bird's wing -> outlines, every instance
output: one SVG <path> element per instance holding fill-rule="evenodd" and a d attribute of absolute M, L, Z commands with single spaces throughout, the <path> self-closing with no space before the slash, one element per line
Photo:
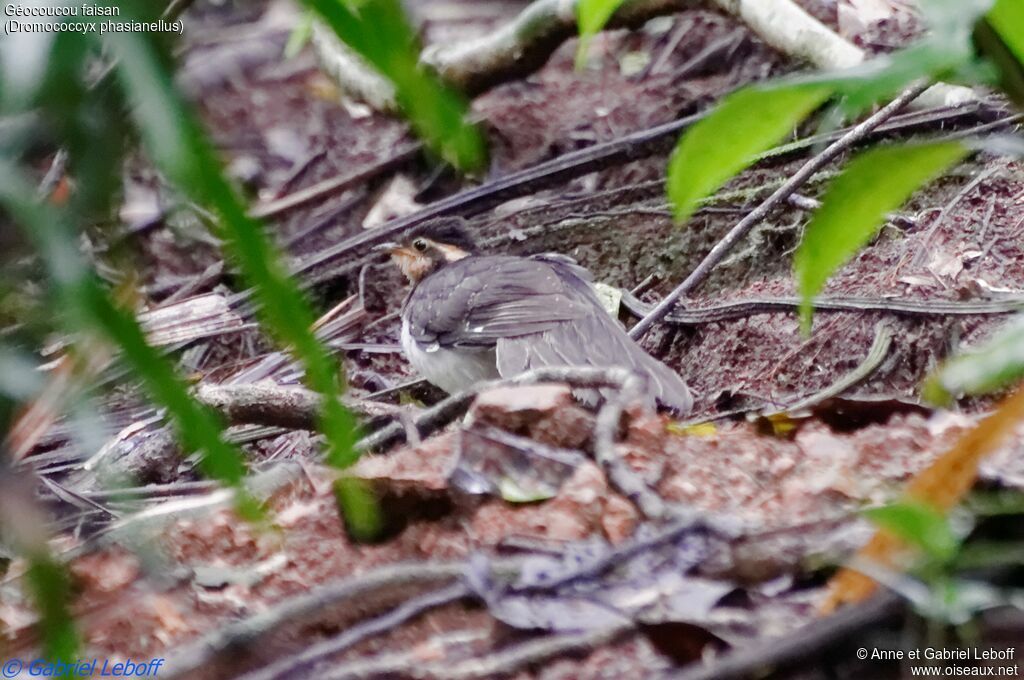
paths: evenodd
<path fill-rule="evenodd" d="M 663 405 L 683 415 L 692 409 L 693 400 L 688 388 L 680 376 L 669 368 L 649 355 L 609 316 L 602 311 L 591 315 L 573 324 L 560 324 L 540 334 L 499 340 L 496 349 L 498 372 L 503 377 L 510 377 L 532 369 L 551 366 L 591 366 L 600 368 L 618 366 L 634 371 L 646 380 L 649 392 Z M 584 400 L 593 401 L 589 396 Z"/>
<path fill-rule="evenodd" d="M 591 300 L 559 272 L 557 264 L 536 259 L 498 256 L 468 257 L 446 266 L 421 282 L 407 299 L 404 310 L 412 337 L 421 343 L 429 344 L 435 342 L 444 347 L 494 346 L 499 339 L 541 333 L 562 323 L 580 320 L 592 313 Z"/>
<path fill-rule="evenodd" d="M 404 311 L 412 337 L 422 344 L 436 343 L 442 347 L 495 347 L 499 374 L 508 378 L 530 369 L 549 366 L 618 366 L 633 370 L 647 379 L 650 392 L 663 404 L 683 414 L 692 408 L 692 399 L 684 382 L 676 373 L 647 354 L 602 307 L 589 283 L 579 277 L 577 265 L 559 259 L 488 256 L 466 258 L 447 266 L 423 280 L 408 298 Z"/>

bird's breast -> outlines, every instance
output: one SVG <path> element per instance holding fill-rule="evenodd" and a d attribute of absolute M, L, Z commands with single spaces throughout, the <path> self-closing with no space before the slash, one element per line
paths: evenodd
<path fill-rule="evenodd" d="M 435 341 L 428 343 L 421 343 L 412 336 L 408 319 L 403 319 L 401 334 L 401 346 L 406 357 L 415 370 L 429 382 L 451 394 L 467 389 L 477 382 L 499 378 L 494 349 L 445 348 Z"/>

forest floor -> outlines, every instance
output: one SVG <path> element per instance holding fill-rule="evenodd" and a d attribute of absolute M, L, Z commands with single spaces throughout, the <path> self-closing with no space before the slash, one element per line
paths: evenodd
<path fill-rule="evenodd" d="M 274 531 L 243 524 L 202 482 L 173 452 L 126 467 L 161 492 L 144 494 L 146 521 L 107 522 L 49 499 L 63 525 L 77 587 L 74 604 L 88 656 L 163 658 L 184 677 L 226 678 L 278 664 L 261 677 L 400 677 L 633 678 L 687 672 L 731 650 L 753 649 L 814 623 L 826 571 L 871 534 L 857 509 L 891 501 L 909 477 L 932 462 L 992 404 L 970 399 L 947 411 L 919 403 L 921 382 L 943 359 L 988 337 L 1007 320 L 1006 314 L 956 311 L 964 301 L 996 301 L 1024 291 L 1024 167 L 1016 160 L 981 151 L 915 196 L 873 242 L 831 279 L 823 296 L 871 302 L 856 309 L 818 311 L 810 337 L 801 334 L 795 309 L 753 307 L 730 318 L 659 324 L 641 344 L 684 376 L 697 401 L 686 421 L 631 408 L 615 447 L 617 457 L 662 500 L 700 518 L 667 538 L 658 534 L 592 459 L 594 416 L 557 386 L 534 385 L 482 396 L 471 408 L 471 417 L 362 460 L 355 470 L 381 494 L 388 537 L 374 546 L 353 543 L 338 517 L 328 471 L 317 463 L 317 438 L 308 430 L 249 429 L 242 435 L 273 509 Z M 308 50 L 288 60 L 282 54 L 297 12 L 289 3 L 198 3 L 187 14 L 179 81 L 198 106 L 230 172 L 259 207 L 335 176 L 382 163 L 414 141 L 403 121 L 341 99 Z M 488 180 L 699 111 L 744 83 L 797 69 L 730 17 L 698 9 L 595 38 L 587 68 L 573 69 L 575 42 L 563 45 L 538 73 L 477 96 L 471 107 L 491 146 Z M 667 154 L 630 161 L 547 187 L 468 217 L 470 229 L 492 252 L 529 254 L 552 251 L 572 256 L 602 282 L 653 304 L 686 277 L 729 228 L 805 161 L 813 149 L 766 160 L 734 181 L 684 228 L 673 224 L 662 186 Z M 423 384 L 397 390 L 416 377 L 399 352 L 396 316 L 406 286 L 396 271 L 376 260 L 340 261 L 311 288 L 322 311 L 340 304 L 342 354 L 353 399 L 387 402 L 412 415 L 444 395 Z M 148 309 L 242 289 L 193 212 L 159 184 L 144 159 L 136 158 L 125 175 L 127 242 Z M 387 218 L 471 185 L 419 156 L 369 180 L 271 216 L 266 222 L 295 265 Z M 685 304 L 693 308 L 795 295 L 790 258 L 810 214 L 790 204 L 772 213 Z M 181 355 L 181 367 L 199 382 L 297 381 L 288 372 L 264 367 L 272 347 L 258 329 L 245 325 L 192 343 Z M 520 11 L 516 1 L 425 0 L 412 6 L 426 43 L 453 42 L 487 33 Z M 857 661 L 852 650 L 916 623 L 877 617 L 876 633 L 824 659 L 812 649 L 793 677 L 898 677 L 899 666 Z M 109 425 L 120 452 L 138 449 L 161 428 L 127 387 L 110 399 Z M 95 471 L 67 461 L 68 444 L 54 433 L 28 461 L 93 499 L 104 499 Z M 8 577 L 0 606 L 0 622 L 12 651 L 31 648 L 33 614 Z M 989 487 L 1024 490 L 1024 445 L 1017 441 L 984 463 L 982 477 Z M 887 136 L 891 140 L 968 129 L 991 120 L 983 113 L 949 115 Z M 509 564 L 569 575 L 557 588 L 540 579 L 518 590 L 493 584 L 495 570 Z M 865 375 L 841 395 L 800 405 L 861 367 Z M 911 29 L 896 19 L 866 43 L 903 42 Z M 489 481 L 499 492 L 483 496 L 468 493 L 466 478 Z M 835 4 L 808 0 L 805 6 L 832 23 Z M 571 572 L 603 556 L 616 568 Z M 309 658 L 298 656 L 326 640 L 337 646 Z M 351 578 L 354 591 L 317 590 Z M 828 174 L 806 188 L 812 199 L 827 185 Z M 935 304 L 935 310 L 907 312 L 904 302 Z M 623 306 L 619 316 L 628 326 L 638 317 Z M 256 626 L 243 636 L 238 620 Z"/>

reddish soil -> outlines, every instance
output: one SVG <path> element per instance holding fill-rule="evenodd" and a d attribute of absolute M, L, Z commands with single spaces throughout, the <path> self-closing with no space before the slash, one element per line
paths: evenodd
<path fill-rule="evenodd" d="M 795 314 L 771 313 L 684 328 L 658 327 L 643 345 L 683 374 L 697 398 L 696 416 L 709 419 L 740 409 L 771 411 L 827 387 L 862 362 L 882 320 L 894 328 L 894 345 L 880 367 L 843 397 L 886 399 L 882 416 L 845 428 L 816 413 L 782 436 L 771 433 L 756 419 L 719 421 L 711 432 L 688 433 L 665 416 L 635 413 L 617 449 L 631 469 L 667 500 L 769 530 L 804 525 L 810 538 L 757 550 L 728 576 L 754 585 L 815 561 L 835 561 L 866 535 L 864 525 L 852 519 L 837 533 L 828 522 L 866 505 L 884 502 L 973 423 L 984 404 L 966 402 L 963 414 L 913 407 L 923 378 L 944 358 L 989 336 L 1006 317 L 906 317 L 877 313 L 819 313 L 811 337 L 801 336 Z M 620 545 L 639 524 L 636 512 L 593 463 L 582 464 L 548 502 L 513 505 L 497 499 L 466 504 L 449 488 L 446 473 L 457 452 L 451 427 L 420 444 L 361 462 L 360 473 L 377 483 L 394 526 L 387 542 L 356 545 L 347 536 L 309 438 L 297 438 L 287 456 L 307 460 L 309 476 L 278 491 L 270 504 L 276 529 L 260 532 L 226 511 L 175 523 L 162 532 L 154 565 L 120 546 L 100 547 L 72 561 L 80 626 L 89 656 L 170 657 L 186 643 L 318 586 L 401 562 L 464 560 L 477 551 L 497 552 L 511 544 L 554 545 L 595 536 Z M 614 31 L 595 40 L 589 66 L 573 71 L 574 42 L 563 46 L 540 73 L 480 95 L 472 104 L 492 146 L 490 178 L 695 112 L 739 85 L 794 68 L 731 19 L 696 9 L 645 31 Z M 256 199 L 270 199 L 379 161 L 412 139 L 400 120 L 340 102 L 308 52 L 289 61 L 280 56 L 291 24 L 274 19 L 277 5 L 199 5 L 190 11 L 183 56 L 183 80 L 232 172 Z M 632 289 L 654 273 L 658 279 L 640 297 L 653 303 L 685 277 L 751 203 L 701 213 L 682 229 L 671 224 L 660 189 L 641 184 L 662 178 L 666 157 L 653 157 L 590 175 L 472 218 L 470 227 L 498 253 L 568 253 L 608 284 Z M 1024 168 L 1017 162 L 982 152 L 915 196 L 902 212 L 917 218 L 916 229 L 889 228 L 829 282 L 828 295 L 951 301 L 984 297 L 986 288 L 1024 291 Z M 760 226 L 694 297 L 693 306 L 757 297 L 793 295 L 790 257 L 808 215 L 785 207 Z M 351 648 L 331 663 L 411 652 L 409 667 L 445 659 L 445 635 L 464 633 L 474 654 L 485 655 L 528 639 L 474 605 L 455 602 Z M 268 226 L 297 260 L 357 233 L 391 175 L 273 219 Z M 515 678 L 651 677 L 674 666 L 652 635 L 633 631 L 608 644 L 514 670 Z M 220 257 L 179 225 L 165 224 L 135 237 L 141 276 L 156 303 Z M 289 621 L 257 647 L 207 670 L 203 677 L 228 677 L 316 643 L 403 599 L 402 590 L 306 621 Z M 486 32 L 518 11 L 519 2 L 415 2 L 426 41 L 465 39 Z M 358 397 L 415 377 L 400 355 L 352 351 L 344 359 Z M 219 338 L 193 369 L 205 374 L 267 350 L 256 331 Z M 30 647 L 32 614 L 23 597 L 0 603 L 0 627 L 7 629 L 12 653 Z M 780 635 L 811 619 L 817 581 L 779 614 L 765 615 L 761 629 Z M 418 160 L 403 170 L 427 200 L 457 189 L 462 183 Z M 1024 453 L 1016 443 L 986 469 L 986 478 L 1021 488 Z M 790 175 L 803 158 L 766 163 L 733 182 L 728 189 L 764 186 Z M 371 269 L 371 284 L 392 312 L 404 293 L 395 271 Z M 549 423 L 516 432 L 551 445 L 588 450 Z M 314 291 L 323 310 L 358 288 L 355 277 L 342 277 Z M 697 53 L 734 36 L 728 50 L 698 71 L 679 72 Z M 366 329 L 362 342 L 397 344 L 397 324 L 387 319 Z M 862 40 L 880 50 L 914 28 L 898 23 Z M 634 52 L 657 65 L 635 75 L 622 71 Z M 268 458 L 284 438 L 251 445 L 255 458 Z M 564 425 L 571 415 L 590 428 L 588 417 L 566 409 L 548 418 Z M 133 175 L 141 187 L 152 186 L 152 173 L 140 168 Z M 827 18 L 834 3 L 806 3 Z M 988 176 L 962 197 L 958 194 L 981 172 Z M 211 566 L 223 579 L 201 577 Z M 682 25 L 686 36 L 668 50 Z"/>

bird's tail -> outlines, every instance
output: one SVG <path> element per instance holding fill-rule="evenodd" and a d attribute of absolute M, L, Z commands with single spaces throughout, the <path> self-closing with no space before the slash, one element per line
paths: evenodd
<path fill-rule="evenodd" d="M 619 366 L 636 372 L 646 379 L 649 391 L 661 405 L 680 415 L 688 414 L 692 408 L 693 400 L 689 390 L 680 376 L 663 364 L 646 353 L 611 317 L 604 314 L 595 314 L 575 323 L 562 323 L 545 332 L 500 340 L 497 345 L 497 361 L 499 373 L 504 377 L 510 377 L 532 369 L 555 366 L 579 366 L 606 367 Z M 593 399 L 584 397 L 584 402 L 596 401 L 596 394 Z"/>
<path fill-rule="evenodd" d="M 644 352 L 638 345 L 634 345 L 636 351 L 643 355 L 643 366 L 641 370 L 646 377 L 650 388 L 659 403 L 675 412 L 676 415 L 682 416 L 688 414 L 693 408 L 693 398 L 686 384 L 678 374 L 667 366 Z"/>

